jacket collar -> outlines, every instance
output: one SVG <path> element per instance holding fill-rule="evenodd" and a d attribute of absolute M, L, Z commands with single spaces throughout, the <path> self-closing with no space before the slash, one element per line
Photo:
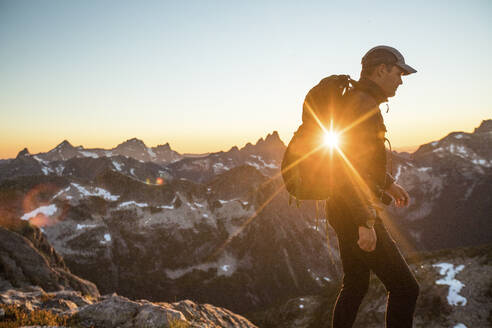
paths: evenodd
<path fill-rule="evenodd" d="M 387 102 L 388 100 L 380 86 L 378 84 L 367 78 L 360 78 L 356 85 L 356 89 L 357 88 L 360 90 L 368 93 L 377 101 L 378 105 L 384 102 Z"/>

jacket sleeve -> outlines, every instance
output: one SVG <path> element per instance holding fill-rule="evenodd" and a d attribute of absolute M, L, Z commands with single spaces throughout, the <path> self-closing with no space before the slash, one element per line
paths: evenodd
<path fill-rule="evenodd" d="M 386 190 L 395 182 L 395 178 L 390 174 L 387 172 L 386 171 L 384 186 L 383 184 L 383 189 Z"/>

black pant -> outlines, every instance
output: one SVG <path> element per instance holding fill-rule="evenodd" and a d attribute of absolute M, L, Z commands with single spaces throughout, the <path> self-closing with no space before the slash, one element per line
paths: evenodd
<path fill-rule="evenodd" d="M 376 249 L 370 252 L 363 251 L 358 245 L 358 226 L 351 221 L 349 204 L 339 201 L 330 203 L 327 209 L 330 224 L 337 233 L 342 264 L 344 273 L 342 286 L 334 308 L 332 326 L 334 328 L 352 327 L 362 300 L 368 290 L 371 269 L 384 284 L 388 293 L 386 313 L 386 328 L 412 328 L 413 316 L 416 302 L 419 292 L 419 286 L 415 278 L 398 249 L 395 242 L 389 234 L 379 216 L 374 227 L 377 237 Z"/>

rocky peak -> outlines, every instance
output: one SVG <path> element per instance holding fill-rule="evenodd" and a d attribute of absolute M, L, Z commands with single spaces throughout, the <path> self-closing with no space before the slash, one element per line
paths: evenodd
<path fill-rule="evenodd" d="M 281 140 L 277 131 L 273 131 L 273 133 L 267 135 L 264 142 L 268 144 L 271 144 L 280 146 L 280 145 L 285 147 L 285 145 L 282 140 Z"/>
<path fill-rule="evenodd" d="M 230 152 L 235 153 L 239 151 L 239 148 L 236 146 L 235 146 L 231 147 L 231 149 L 227 152 Z"/>
<path fill-rule="evenodd" d="M 146 147 L 145 143 L 141 140 L 136 138 L 131 138 L 133 139 L 129 139 L 122 143 L 117 146 L 116 148 L 128 146 L 133 147 L 137 146 L 140 147 Z"/>
<path fill-rule="evenodd" d="M 65 139 L 59 145 L 55 147 L 55 149 L 60 150 L 74 150 L 75 148 L 71 145 L 69 141 Z"/>
<path fill-rule="evenodd" d="M 30 156 L 30 154 L 27 148 L 25 148 L 17 154 L 16 158 L 19 159 L 21 157 Z"/>
<path fill-rule="evenodd" d="M 280 158 L 284 152 L 286 147 L 280 138 L 277 131 L 275 131 L 272 133 L 267 135 L 265 139 L 261 138 L 257 141 L 255 145 L 250 144 L 252 143 L 248 143 L 240 150 L 247 152 L 247 153 L 260 154 L 267 157 L 276 158 Z"/>
<path fill-rule="evenodd" d="M 134 156 L 133 152 L 137 151 L 139 154 L 143 152 L 143 153 L 147 152 L 148 148 L 142 140 L 135 138 L 131 138 L 133 139 L 129 139 L 122 143 L 118 145 L 113 149 L 116 151 L 120 151 L 122 155 L 129 156 Z M 139 159 L 141 158 L 136 158 Z"/>
<path fill-rule="evenodd" d="M 172 151 L 170 146 L 168 142 L 163 145 L 157 145 L 155 148 L 156 150 L 161 151 Z"/>
<path fill-rule="evenodd" d="M 488 120 L 483 120 L 478 128 L 475 128 L 474 132 L 472 133 L 487 133 L 492 132 L 492 119 L 486 119 Z"/>

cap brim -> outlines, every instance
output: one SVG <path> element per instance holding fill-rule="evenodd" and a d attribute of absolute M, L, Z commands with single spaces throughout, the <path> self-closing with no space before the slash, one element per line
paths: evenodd
<path fill-rule="evenodd" d="M 397 63 L 396 65 L 400 67 L 404 72 L 404 75 L 407 75 L 418 72 L 415 69 L 410 66 L 406 64 Z"/>

